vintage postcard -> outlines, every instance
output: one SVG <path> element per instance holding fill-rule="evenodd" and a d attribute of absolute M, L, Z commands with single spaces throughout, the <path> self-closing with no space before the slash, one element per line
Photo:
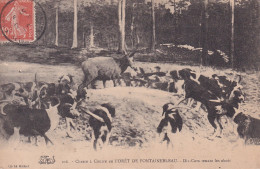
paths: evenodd
<path fill-rule="evenodd" d="M 259 4 L 258 0 L 0 0 L 0 169 L 86 169 L 138 169 L 167 169 L 260 169 L 260 95 Z"/>

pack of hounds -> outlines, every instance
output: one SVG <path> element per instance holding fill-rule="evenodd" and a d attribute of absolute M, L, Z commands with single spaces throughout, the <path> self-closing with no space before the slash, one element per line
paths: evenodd
<path fill-rule="evenodd" d="M 241 105 L 245 100 L 245 95 L 243 91 L 243 87 L 240 83 L 242 79 L 241 75 L 237 74 L 233 74 L 231 79 L 225 75 L 221 75 L 213 74 L 209 77 L 193 70 L 186 68 L 179 70 L 175 70 L 168 72 L 161 72 L 159 66 L 156 66 L 154 72 L 149 73 L 145 73 L 144 69 L 139 68 L 140 71 L 133 75 L 129 73 L 124 73 L 123 78 L 127 86 L 142 86 L 167 91 L 172 93 L 180 98 L 176 101 L 171 103 L 166 103 L 163 107 L 162 119 L 157 127 L 157 131 L 159 134 L 161 142 L 166 141 L 169 147 L 174 134 L 177 130 L 181 131 L 183 123 L 182 119 L 179 113 L 181 109 L 190 109 L 200 114 L 201 104 L 207 113 L 207 117 L 209 122 L 214 129 L 214 133 L 208 138 L 213 139 L 216 137 L 222 138 L 223 126 L 220 119 L 225 116 L 234 130 L 232 132 L 244 139 L 247 144 L 249 140 L 255 144 L 260 144 L 259 140 L 260 136 L 260 120 L 250 116 L 248 113 L 241 110 Z M 181 106 L 180 103 L 186 100 L 187 104 L 186 106 Z M 198 104 L 193 109 L 194 101 Z"/>
<path fill-rule="evenodd" d="M 103 144 L 107 144 L 112 125 L 112 119 L 115 115 L 115 107 L 109 103 L 104 103 L 99 106 L 92 112 L 82 106 L 83 99 L 78 99 L 76 85 L 73 80 L 73 76 L 69 75 L 64 75 L 59 78 L 58 83 L 49 83 L 37 81 L 36 74 L 35 76 L 35 81 L 23 83 L 19 82 L 5 84 L 1 85 L 2 93 L 0 118 L 3 130 L 10 136 L 15 135 L 23 135 L 27 137 L 29 142 L 31 142 L 31 138 L 35 138 L 35 144 L 38 145 L 37 136 L 42 136 L 45 140 L 46 144 L 54 144 L 47 135 L 47 133 L 53 131 L 59 124 L 61 118 L 65 119 L 67 127 L 67 137 L 72 137 L 71 127 L 75 129 L 75 124 L 72 119 L 78 118 L 82 113 L 86 113 L 90 115 L 89 124 L 93 130 L 92 136 L 93 146 L 96 150 L 98 144 L 101 148 Z M 85 97 L 89 98 L 85 92 Z"/>
<path fill-rule="evenodd" d="M 0 101 L 1 110 L 0 115 L 0 119 L 3 124 L 2 127 L 10 136 L 18 132 L 20 136 L 21 134 L 29 138 L 34 137 L 37 145 L 37 136 L 42 136 L 45 140 L 46 144 L 53 143 L 47 135 L 47 133 L 55 129 L 59 124 L 60 118 L 64 118 L 67 125 L 67 136 L 71 138 L 71 127 L 75 126 L 73 119 L 77 118 L 84 113 L 90 115 L 88 123 L 92 130 L 92 136 L 93 148 L 96 150 L 109 144 L 109 140 L 113 126 L 112 124 L 116 111 L 115 107 L 110 103 L 103 103 L 96 107 L 95 111 L 91 111 L 81 103 L 89 99 L 86 85 L 80 85 L 78 86 L 74 83 L 72 75 L 64 75 L 59 78 L 57 83 L 49 83 L 37 81 L 36 74 L 33 82 L 22 83 L 18 82 L 1 85 L 1 90 L 2 98 Z M 157 132 L 161 142 L 167 142 L 167 146 L 171 144 L 175 133 L 182 130 L 183 122 L 179 109 L 191 109 L 198 112 L 202 104 L 207 113 L 208 121 L 214 129 L 213 137 L 221 137 L 223 127 L 220 118 L 226 116 L 232 125 L 235 132 L 246 141 L 250 139 L 260 139 L 260 120 L 252 117 L 248 115 L 240 109 L 240 105 L 245 99 L 241 84 L 241 76 L 237 75 L 232 80 L 225 76 L 219 76 L 213 73 L 212 77 L 208 77 L 187 68 L 179 70 L 174 70 L 170 72 L 168 77 L 165 72 L 160 72 L 160 68 L 156 67 L 157 71 L 152 73 L 145 73 L 143 69 L 139 68 L 140 72 L 134 77 L 130 74 L 125 73 L 121 74 L 120 78 L 124 79 L 126 86 L 141 86 L 165 90 L 180 98 L 177 102 L 166 103 L 163 107 L 162 119 L 158 119 L 158 123 Z M 167 76 L 170 82 L 161 82 L 160 79 Z M 179 104 L 187 99 L 187 105 Z M 193 108 L 194 99 L 197 104 L 196 108 Z M 235 123 L 237 127 L 234 127 Z"/>
<path fill-rule="evenodd" d="M 241 80 L 241 75 L 235 74 L 231 80 L 226 76 L 221 76 L 214 74 L 210 77 L 198 73 L 188 68 L 183 68 L 185 69 L 171 71 L 170 75 L 173 81 L 172 89 L 170 92 L 176 93 L 180 98 L 173 103 L 168 103 L 163 106 L 163 117 L 156 131 L 161 134 L 161 141 L 167 141 L 167 145 L 169 145 L 174 133 L 178 130 L 181 131 L 183 123 L 179 109 L 190 109 L 193 111 L 200 113 L 199 110 L 202 104 L 207 114 L 207 118 L 209 122 L 214 129 L 214 133 L 208 138 L 213 139 L 216 137 L 222 138 L 222 134 L 223 126 L 220 119 L 225 116 L 229 123 L 233 128 L 233 132 L 245 140 L 247 144 L 249 140 L 256 144 L 259 144 L 260 132 L 260 120 L 253 117 L 242 111 L 241 105 L 245 100 L 245 96 L 242 85 L 240 84 Z M 182 106 L 179 104 L 185 100 L 187 100 L 187 106 Z M 197 105 L 194 109 L 192 106 L 195 99 Z M 164 131 L 164 127 L 168 128 L 168 124 L 170 125 L 170 129 Z"/>

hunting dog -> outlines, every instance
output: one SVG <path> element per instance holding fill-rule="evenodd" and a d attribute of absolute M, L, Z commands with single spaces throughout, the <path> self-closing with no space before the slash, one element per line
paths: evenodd
<path fill-rule="evenodd" d="M 250 116 L 251 115 L 247 115 L 238 109 L 235 109 L 236 112 L 234 116 L 233 120 L 237 125 L 237 132 L 240 137 L 244 139 L 245 139 L 245 144 L 247 144 L 250 140 L 252 144 L 260 145 L 260 119 L 255 118 Z"/>
<path fill-rule="evenodd" d="M 179 130 L 179 133 L 182 129 L 183 123 L 183 121 L 180 115 L 179 114 L 178 107 L 177 107 L 172 103 L 168 103 L 163 106 L 163 111 L 162 116 L 163 116 L 157 128 L 157 131 L 160 143 L 164 143 L 162 142 L 166 141 L 166 143 L 168 149 L 170 144 L 173 149 L 173 147 L 174 134 Z"/>
<path fill-rule="evenodd" d="M 214 132 L 213 136 L 219 136 L 222 134 L 222 130 L 223 128 L 219 118 L 224 115 L 228 117 L 232 117 L 234 113 L 234 107 L 238 107 L 239 103 L 244 100 L 244 96 L 241 85 L 237 84 L 237 86 L 231 88 L 233 88 L 233 89 L 228 96 L 224 98 L 220 98 L 213 93 L 215 92 L 212 92 L 197 82 L 191 79 L 184 76 L 183 88 L 182 88 L 184 95 L 176 104 L 177 105 L 181 102 L 188 98 L 192 98 L 197 101 L 201 102 L 206 108 L 208 115 L 208 119 L 210 123 L 214 128 Z M 219 132 L 215 132 L 219 129 L 220 129 Z M 216 120 L 217 124 L 216 126 L 215 120 Z M 219 127 L 217 127 L 218 124 Z"/>
<path fill-rule="evenodd" d="M 52 104 L 49 109 L 37 109 L 29 108 L 28 106 L 20 105 L 8 104 L 3 107 L 3 111 L 4 111 L 6 115 L 1 115 L 0 118 L 2 118 L 4 122 L 4 126 L 3 124 L 4 129 L 9 135 L 13 135 L 16 128 L 19 128 L 19 134 L 21 134 L 28 137 L 34 136 L 36 139 L 36 146 L 37 144 L 37 136 L 41 136 L 45 138 L 46 146 L 49 142 L 53 144 L 53 142 L 47 137 L 46 132 L 51 131 L 56 128 L 59 123 L 59 120 L 60 116 L 58 112 L 57 107 L 59 106 L 59 102 L 57 98 L 52 102 Z M 74 116 L 74 113 L 70 115 Z"/>
<path fill-rule="evenodd" d="M 80 103 L 81 102 L 77 102 L 75 96 L 76 98 L 76 92 L 70 91 L 70 93 L 64 94 L 59 95 L 60 100 L 60 104 L 58 107 L 59 114 L 60 114 L 62 118 L 65 118 L 67 129 L 67 136 L 72 138 L 71 127 L 75 129 L 75 125 L 73 121 L 73 119 L 74 119 L 81 115 L 80 114 L 78 111 L 78 107 L 77 107 Z"/>
<path fill-rule="evenodd" d="M 94 151 L 95 149 L 96 151 L 99 145 L 100 150 L 101 149 L 105 146 L 109 144 L 109 140 L 111 133 L 112 127 L 112 123 L 113 119 L 115 116 L 115 107 L 109 103 L 105 103 L 100 106 L 96 107 L 96 109 L 92 112 L 89 111 L 82 107 L 81 106 L 81 110 L 83 110 L 83 112 L 90 115 L 89 122 L 89 124 L 92 129 L 92 139 Z"/>

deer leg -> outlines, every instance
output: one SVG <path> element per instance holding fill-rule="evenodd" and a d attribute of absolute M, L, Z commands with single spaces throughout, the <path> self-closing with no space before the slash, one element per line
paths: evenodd
<path fill-rule="evenodd" d="M 114 87 L 116 87 L 117 86 L 116 81 L 114 78 L 113 81 Z"/>
<path fill-rule="evenodd" d="M 103 87 L 106 88 L 106 80 L 103 80 Z"/>
<path fill-rule="evenodd" d="M 82 89 L 85 87 L 87 87 L 89 90 L 90 86 L 93 88 L 93 82 L 95 82 L 96 78 L 96 76 L 91 76 L 87 74 L 85 74 L 84 77 L 82 84 L 80 85 Z"/>
<path fill-rule="evenodd" d="M 28 142 L 31 143 L 31 137 L 29 135 L 28 139 Z"/>
<path fill-rule="evenodd" d="M 37 136 L 34 136 L 35 140 L 35 146 L 39 146 L 38 141 L 38 140 Z"/>
<path fill-rule="evenodd" d="M 93 81 L 87 86 L 88 90 L 89 88 L 96 89 L 95 85 L 95 81 Z"/>
<path fill-rule="evenodd" d="M 121 80 L 122 79 L 118 78 L 117 79 L 119 86 L 122 86 Z"/>

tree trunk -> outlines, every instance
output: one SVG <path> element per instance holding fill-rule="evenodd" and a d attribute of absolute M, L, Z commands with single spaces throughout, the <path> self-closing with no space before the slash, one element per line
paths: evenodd
<path fill-rule="evenodd" d="M 77 48 L 78 47 L 77 32 L 77 19 L 78 21 L 77 16 L 77 0 L 74 0 L 74 17 L 73 32 L 73 39 L 72 48 Z"/>
<path fill-rule="evenodd" d="M 68 33 L 67 35 L 67 39 L 66 37 L 67 40 L 66 43 L 68 47 L 70 45 L 70 41 L 69 37 L 70 37 Z"/>
<path fill-rule="evenodd" d="M 43 38 L 42 45 L 45 45 L 46 47 L 46 38 L 47 34 L 46 36 L 47 33 L 45 31 Z"/>
<path fill-rule="evenodd" d="M 208 65 L 208 17 L 209 19 L 208 10 L 208 0 L 204 0 L 204 4 L 203 8 L 202 19 L 201 31 L 202 41 L 202 47 L 201 64 L 204 65 Z"/>
<path fill-rule="evenodd" d="M 122 42 L 121 40 L 122 52 L 125 53 L 126 53 L 126 49 L 125 36 L 125 19 L 126 15 L 125 11 L 126 5 L 126 0 L 122 0 L 122 28 L 121 26 L 122 30 L 121 38 Z"/>
<path fill-rule="evenodd" d="M 230 43 L 231 41 L 230 48 L 230 52 L 231 66 L 233 70 L 234 67 L 234 59 L 235 61 L 234 56 L 234 12 L 235 4 L 235 0 L 230 0 L 231 12 L 231 39 Z"/>
<path fill-rule="evenodd" d="M 152 9 L 151 13 L 152 11 L 152 32 L 151 45 L 151 49 L 150 47 L 151 51 L 155 51 L 155 46 L 156 42 L 155 37 L 155 12 L 154 7 L 155 3 L 154 5 L 154 0 L 151 0 L 152 6 L 151 11 Z"/>
<path fill-rule="evenodd" d="M 131 7 L 133 7 L 132 11 L 131 22 L 131 36 L 132 50 L 134 47 L 134 27 L 135 29 L 134 24 L 135 17 L 134 14 L 134 10 L 135 4 L 133 4 L 133 6 Z"/>
<path fill-rule="evenodd" d="M 177 29 L 176 31 L 177 27 L 177 17 L 176 8 L 176 4 L 175 0 L 173 1 L 174 11 L 174 46 L 178 45 L 177 44 Z"/>
<path fill-rule="evenodd" d="M 85 34 L 85 30 L 83 30 L 83 48 L 86 48 L 86 41 Z"/>
<path fill-rule="evenodd" d="M 122 49 L 121 42 L 122 40 L 121 39 L 122 35 L 121 37 L 122 31 L 122 0 L 118 0 L 118 18 L 119 30 L 118 43 L 119 41 L 118 46 L 118 52 L 121 53 Z"/>
<path fill-rule="evenodd" d="M 118 12 L 119 28 L 119 41 L 118 52 L 121 53 L 126 53 L 125 46 L 126 48 L 125 39 L 125 12 L 126 4 L 126 0 L 119 0 L 118 7 Z"/>
<path fill-rule="evenodd" d="M 93 23 L 91 23 L 90 37 L 90 48 L 93 48 L 95 46 L 94 43 L 94 36 Z"/>
<path fill-rule="evenodd" d="M 56 30 L 56 34 L 55 41 L 55 46 L 59 46 L 58 41 L 58 16 L 59 8 L 57 5 L 56 10 L 56 28 L 55 26 Z"/>

